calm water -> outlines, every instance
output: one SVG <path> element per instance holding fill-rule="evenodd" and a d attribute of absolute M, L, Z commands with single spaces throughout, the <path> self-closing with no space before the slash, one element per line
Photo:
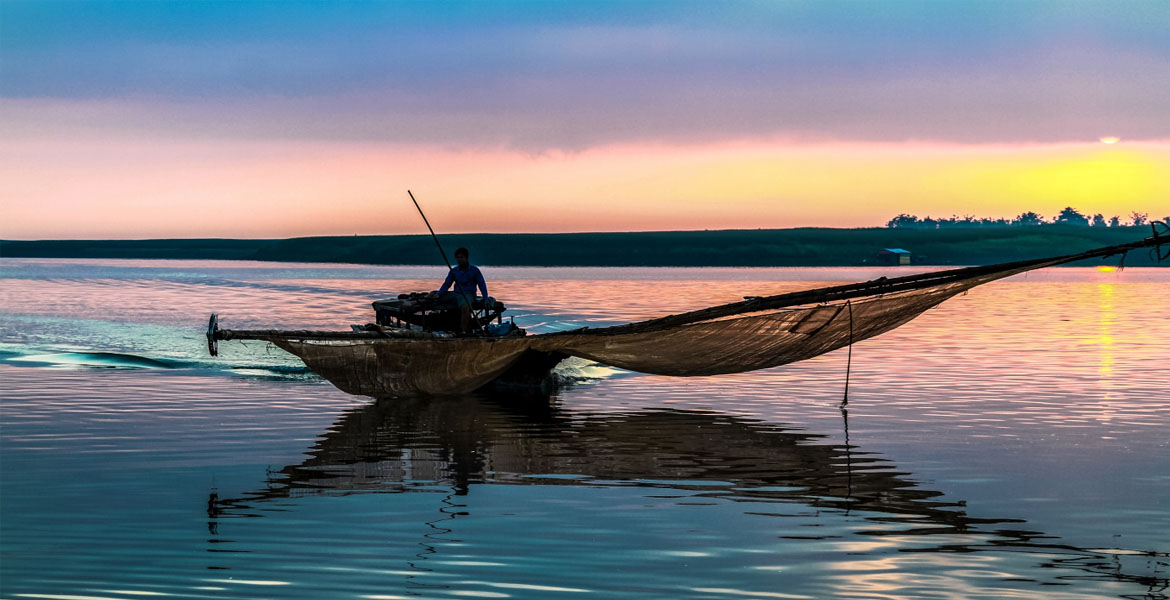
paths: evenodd
<path fill-rule="evenodd" d="M 551 397 L 467 397 L 436 401 L 379 401 L 346 395 L 304 370 L 297 360 L 261 343 L 222 343 L 220 358 L 208 358 L 202 331 L 209 312 L 220 312 L 222 327 L 345 327 L 371 320 L 370 301 L 392 293 L 433 288 L 443 271 L 429 268 L 176 261 L 0 260 L 0 596 L 7 598 L 714 598 L 1166 598 L 1170 564 L 1170 360 L 1170 269 L 1054 269 L 977 288 L 893 332 L 854 347 L 848 412 L 838 411 L 844 385 L 845 351 L 764 372 L 696 379 L 644 376 L 577 361 L 561 370 L 573 383 Z M 763 294 L 871 278 L 884 273 L 857 269 L 577 269 L 485 268 L 492 290 L 532 332 L 627 321 Z"/>

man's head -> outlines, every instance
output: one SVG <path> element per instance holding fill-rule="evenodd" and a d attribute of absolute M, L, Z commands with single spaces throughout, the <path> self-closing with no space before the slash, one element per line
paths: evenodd
<path fill-rule="evenodd" d="M 457 263 L 460 268 L 466 268 L 469 263 L 469 252 L 466 248 L 460 247 L 454 253 Z"/>

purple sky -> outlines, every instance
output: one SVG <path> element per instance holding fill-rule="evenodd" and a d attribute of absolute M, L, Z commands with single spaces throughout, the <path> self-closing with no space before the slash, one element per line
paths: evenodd
<path fill-rule="evenodd" d="M 164 135 L 230 136 L 503 146 L 539 151 L 635 141 L 698 142 L 770 135 L 819 140 L 1005 142 L 1083 141 L 1107 134 L 1139 140 L 1170 139 L 1170 3 L 1113 1 L 945 2 L 882 2 L 350 3 L 4 3 L 0 9 L 0 89 L 8 116 L 0 124 L 8 132 L 104 128 Z M 44 110 L 50 102 L 84 111 Z"/>

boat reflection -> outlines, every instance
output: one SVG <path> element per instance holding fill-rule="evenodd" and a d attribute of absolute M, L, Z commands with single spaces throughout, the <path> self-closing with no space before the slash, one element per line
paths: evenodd
<path fill-rule="evenodd" d="M 220 517 L 263 515 L 265 502 L 314 495 L 402 492 L 434 492 L 436 485 L 448 488 L 447 506 L 455 496 L 473 494 L 479 484 L 595 486 L 640 486 L 688 492 L 688 496 L 751 503 L 793 503 L 856 517 L 857 534 L 876 536 L 936 536 L 937 543 L 915 544 L 911 552 L 1021 552 L 1036 556 L 1042 567 L 1059 567 L 1143 585 L 1157 598 L 1168 582 L 1164 574 L 1126 567 L 1122 557 L 1165 563 L 1164 553 L 1080 549 L 1063 543 L 1051 535 L 1023 529 L 1021 520 L 976 518 L 966 512 L 964 503 L 944 500 L 941 492 L 925 489 L 887 459 L 797 428 L 710 411 L 680 410 L 645 410 L 615 413 L 592 413 L 563 409 L 546 398 L 518 400 L 469 395 L 463 398 L 384 400 L 346 412 L 314 445 L 305 461 L 271 472 L 265 488 L 234 499 L 211 498 L 208 511 L 214 528 Z M 464 513 L 440 508 L 441 520 L 456 519 Z M 745 507 L 745 511 L 768 515 L 767 507 Z"/>
<path fill-rule="evenodd" d="M 265 489 L 219 505 L 242 506 L 258 500 L 293 497 L 308 494 L 405 491 L 418 484 L 452 486 L 456 495 L 467 494 L 473 484 L 606 485 L 635 485 L 700 491 L 703 496 L 726 496 L 738 500 L 789 500 L 823 509 L 858 510 L 896 515 L 899 521 L 931 524 L 959 532 L 984 521 L 967 516 L 961 504 L 939 500 L 942 493 L 921 489 L 886 461 L 845 444 L 825 443 L 826 437 L 797 429 L 709 411 L 653 410 L 597 414 L 563 411 L 553 403 L 528 400 L 513 402 L 479 395 L 459 398 L 384 400 L 346 412 L 312 448 L 306 461 L 271 472 Z M 920 525 L 910 532 L 926 532 Z"/>

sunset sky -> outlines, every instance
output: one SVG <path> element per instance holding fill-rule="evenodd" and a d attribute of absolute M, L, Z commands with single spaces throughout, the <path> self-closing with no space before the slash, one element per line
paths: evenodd
<path fill-rule="evenodd" d="M 1069 204 L 1088 214 L 1167 216 L 1170 205 L 1170 1 L 835 1 L 753 2 L 312 2 L 0 2 L 0 238 L 274 237 L 425 232 L 405 192 L 412 189 L 438 230 L 508 232 L 878 226 L 899 213 L 1012 217 L 1030 209 L 1050 217 Z"/>

